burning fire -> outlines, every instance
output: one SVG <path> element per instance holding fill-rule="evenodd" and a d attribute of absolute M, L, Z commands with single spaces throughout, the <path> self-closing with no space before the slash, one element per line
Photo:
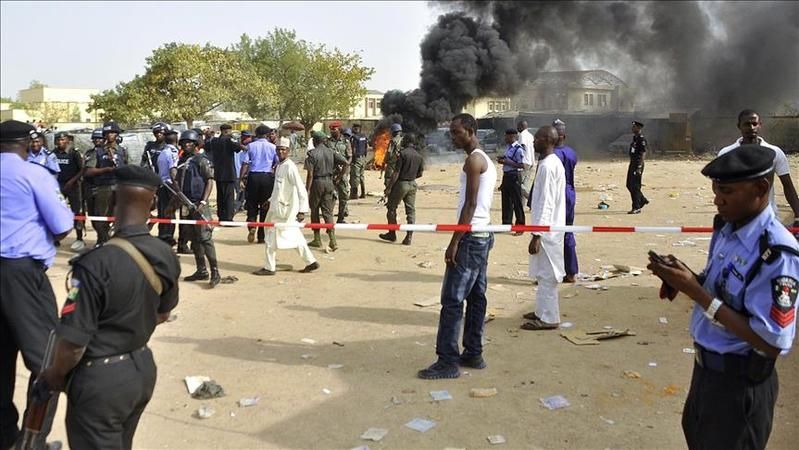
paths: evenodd
<path fill-rule="evenodd" d="M 376 169 L 380 169 L 384 167 L 385 163 L 386 154 L 390 140 L 390 134 L 388 129 L 384 128 L 376 132 L 374 139 L 374 165 Z"/>

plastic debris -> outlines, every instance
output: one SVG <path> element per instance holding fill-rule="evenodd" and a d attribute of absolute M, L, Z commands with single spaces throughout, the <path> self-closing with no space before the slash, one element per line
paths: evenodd
<path fill-rule="evenodd" d="M 564 322 L 560 324 L 560 328 L 569 328 L 573 327 L 573 323 L 569 322 Z"/>
<path fill-rule="evenodd" d="M 487 398 L 491 397 L 496 396 L 498 392 L 496 388 L 472 388 L 470 391 L 470 397 L 475 398 Z"/>
<path fill-rule="evenodd" d="M 327 367 L 330 369 L 339 369 L 344 367 L 344 365 L 340 364 L 329 364 Z"/>
<path fill-rule="evenodd" d="M 492 435 L 487 437 L 488 442 L 493 445 L 503 444 L 507 442 L 504 436 L 500 435 Z"/>
<path fill-rule="evenodd" d="M 623 373 L 623 377 L 629 379 L 640 379 L 641 377 L 640 373 L 630 370 L 625 370 Z"/>
<path fill-rule="evenodd" d="M 655 362 L 649 362 L 648 365 L 650 367 L 657 367 L 657 363 Z"/>
<path fill-rule="evenodd" d="M 192 398 L 199 399 L 209 399 L 223 397 L 225 394 L 224 389 L 218 384 L 212 380 L 208 381 L 205 381 L 191 394 Z"/>
<path fill-rule="evenodd" d="M 661 317 L 657 320 L 659 320 L 659 323 L 664 324 L 668 324 L 668 319 L 665 317 Z"/>
<path fill-rule="evenodd" d="M 333 392 L 332 391 L 326 388 L 323 388 L 322 391 L 324 394 L 329 395 Z"/>
<path fill-rule="evenodd" d="M 690 354 L 694 354 L 696 353 L 695 349 L 691 348 L 683 348 L 682 351 L 683 353 Z"/>
<path fill-rule="evenodd" d="M 437 425 L 435 421 L 419 418 L 414 418 L 409 422 L 404 425 L 406 427 L 419 432 L 423 433 L 431 429 Z"/>
<path fill-rule="evenodd" d="M 388 429 L 376 428 L 370 428 L 359 437 L 362 439 L 377 442 L 383 439 L 388 433 Z"/>
<path fill-rule="evenodd" d="M 450 394 L 447 390 L 439 390 L 437 391 L 430 391 L 430 395 L 434 401 L 437 401 L 452 400 L 452 396 Z"/>
<path fill-rule="evenodd" d="M 599 416 L 599 418 L 605 422 L 610 425 L 614 425 L 615 423 L 615 421 L 606 418 L 602 416 Z"/>
<path fill-rule="evenodd" d="M 308 338 L 305 338 L 301 339 L 301 342 L 308 344 L 315 344 L 316 342 L 315 340 Z"/>
<path fill-rule="evenodd" d="M 197 409 L 195 413 L 195 417 L 199 419 L 207 419 L 214 415 L 216 411 L 215 410 L 214 408 L 207 406 L 204 405 Z"/>
<path fill-rule="evenodd" d="M 417 264 L 418 267 L 428 269 L 433 267 L 433 263 L 430 261 L 425 261 Z"/>
<path fill-rule="evenodd" d="M 202 384 L 202 383 L 207 381 L 211 381 L 210 377 L 206 376 L 187 376 L 184 380 L 189 394 L 193 394 Z"/>
<path fill-rule="evenodd" d="M 315 355 L 311 354 L 305 354 L 301 355 L 301 357 L 302 359 L 307 360 L 315 358 Z"/>
<path fill-rule="evenodd" d="M 260 397 L 257 396 L 253 397 L 243 398 L 238 401 L 238 406 L 241 407 L 248 407 L 255 406 L 258 404 L 259 398 Z"/>
<path fill-rule="evenodd" d="M 557 395 L 539 399 L 546 408 L 550 410 L 554 410 L 564 408 L 570 406 L 569 402 L 564 396 L 560 395 Z"/>

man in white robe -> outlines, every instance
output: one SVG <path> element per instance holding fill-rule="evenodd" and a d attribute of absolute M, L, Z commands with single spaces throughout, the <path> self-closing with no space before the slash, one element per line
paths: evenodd
<path fill-rule="evenodd" d="M 525 314 L 524 318 L 529 320 L 520 327 L 526 330 L 545 330 L 558 328 L 560 321 L 558 291 L 558 285 L 565 275 L 564 264 L 564 232 L 534 232 L 529 247 L 529 276 L 538 280 L 535 312 Z M 558 134 L 554 127 L 546 126 L 539 129 L 535 135 L 534 145 L 535 151 L 539 156 L 538 166 L 531 199 L 531 225 L 564 226 L 566 214 L 565 193 L 565 171 L 562 163 L 554 152 L 554 148 L 558 141 Z"/>
<path fill-rule="evenodd" d="M 300 175 L 295 163 L 288 156 L 290 149 L 290 139 L 281 137 L 277 147 L 279 162 L 275 172 L 275 182 L 269 204 L 266 221 L 276 224 L 275 228 L 267 228 L 265 234 L 265 266 L 252 274 L 259 275 L 274 275 L 276 268 L 276 249 L 283 249 L 296 248 L 306 265 L 300 272 L 307 273 L 318 269 L 319 265 L 309 248 L 300 228 L 296 226 L 281 226 L 281 224 L 297 224 L 303 221 L 305 214 L 309 212 L 309 203 L 304 181 Z"/>

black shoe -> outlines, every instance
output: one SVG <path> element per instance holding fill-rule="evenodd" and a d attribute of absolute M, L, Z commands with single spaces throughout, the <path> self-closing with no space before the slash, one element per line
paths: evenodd
<path fill-rule="evenodd" d="M 179 244 L 177 249 L 177 253 L 180 254 L 192 254 L 192 252 L 186 244 Z"/>
<path fill-rule="evenodd" d="M 258 239 L 257 242 L 259 244 L 263 244 L 265 243 L 265 239 L 261 238 L 262 239 Z"/>
<path fill-rule="evenodd" d="M 339 218 L 336 222 L 337 223 L 342 224 L 346 223 L 344 219 L 343 218 Z"/>
<path fill-rule="evenodd" d="M 459 366 L 466 367 L 474 369 L 485 369 L 486 365 L 484 358 L 480 355 L 471 356 L 471 357 L 465 355 L 461 355 L 459 361 Z"/>
<path fill-rule="evenodd" d="M 217 269 L 212 269 L 211 274 L 210 280 L 209 284 L 210 288 L 213 288 L 222 281 L 219 273 Z"/>
<path fill-rule="evenodd" d="M 379 238 L 390 242 L 395 242 L 396 240 L 396 233 L 392 231 L 388 231 L 390 232 L 384 233 L 379 235 Z"/>
<path fill-rule="evenodd" d="M 644 199 L 642 205 L 642 207 L 648 205 L 649 203 L 648 199 Z"/>
<path fill-rule="evenodd" d="M 192 282 L 193 281 L 197 281 L 208 280 L 209 278 L 209 273 L 205 270 L 198 270 L 193 274 L 189 276 L 185 277 L 184 276 L 184 281 Z"/>
<path fill-rule="evenodd" d="M 403 239 L 402 244 L 403 245 L 409 246 L 412 244 L 412 240 L 411 236 L 407 236 Z"/>
<path fill-rule="evenodd" d="M 308 265 L 299 272 L 304 273 L 309 273 L 314 271 L 318 269 L 320 266 L 318 262 L 312 262 L 314 263 Z"/>
<path fill-rule="evenodd" d="M 456 365 L 448 364 L 438 361 L 423 370 L 418 371 L 417 376 L 422 379 L 445 379 L 458 378 L 460 375 L 460 370 Z"/>
<path fill-rule="evenodd" d="M 251 273 L 254 275 L 261 276 L 270 276 L 275 275 L 275 271 L 272 271 L 265 268 L 262 268 L 258 270 Z"/>
<path fill-rule="evenodd" d="M 626 214 L 639 214 L 641 213 L 641 209 L 639 208 L 637 209 L 633 209 L 627 212 L 629 213 Z"/>
<path fill-rule="evenodd" d="M 362 194 L 358 197 L 361 199 L 362 199 L 366 198 L 366 194 Z"/>

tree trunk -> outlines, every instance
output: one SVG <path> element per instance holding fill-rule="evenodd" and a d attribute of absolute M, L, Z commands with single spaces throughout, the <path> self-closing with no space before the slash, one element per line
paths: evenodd
<path fill-rule="evenodd" d="M 193 128 L 193 118 L 188 118 L 186 119 L 185 120 L 187 125 L 187 129 L 189 129 Z"/>

